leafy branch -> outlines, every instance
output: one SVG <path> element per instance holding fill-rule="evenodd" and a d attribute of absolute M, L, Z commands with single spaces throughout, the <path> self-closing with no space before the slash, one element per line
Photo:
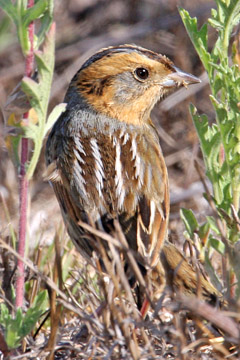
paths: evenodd
<path fill-rule="evenodd" d="M 234 55 L 238 50 L 235 44 L 231 45 L 230 40 L 234 28 L 240 21 L 240 0 L 215 0 L 217 9 L 212 9 L 208 23 L 198 29 L 197 19 L 191 17 L 185 9 L 178 9 L 186 29 L 208 75 L 211 92 L 210 98 L 215 111 L 216 123 L 210 124 L 207 116 L 198 114 L 196 108 L 191 104 L 190 111 L 199 138 L 206 169 L 206 174 L 212 184 L 213 193 L 210 199 L 205 197 L 210 201 L 218 215 L 218 219 L 214 216 L 206 217 L 206 230 L 204 235 L 207 239 L 202 249 L 205 253 L 205 263 L 213 270 L 209 258 L 211 247 L 218 251 L 223 257 L 227 253 L 239 285 L 240 281 L 239 267 L 236 259 L 237 249 L 235 245 L 239 238 L 239 209 L 240 187 L 240 115 L 239 110 L 240 88 L 240 78 L 239 63 L 235 60 Z M 192 212 L 184 210 L 181 214 L 185 224 L 188 236 L 192 239 L 194 234 L 201 240 L 200 233 L 200 228 Z M 208 40 L 208 27 L 214 28 L 217 33 L 217 39 L 212 49 L 209 51 Z M 238 285 L 238 296 L 240 293 L 240 286 Z"/>
<path fill-rule="evenodd" d="M 239 209 L 240 185 L 240 148 L 239 144 L 240 136 L 240 117 L 238 105 L 240 94 L 240 74 L 238 64 L 230 64 L 228 56 L 230 36 L 234 27 L 240 20 L 240 1 L 216 0 L 217 10 L 212 8 L 212 17 L 208 20 L 209 24 L 217 30 L 218 34 L 218 38 L 212 50 L 208 52 L 208 37 L 207 24 L 204 24 L 200 30 L 197 29 L 197 18 L 191 18 L 186 10 L 180 8 L 180 14 L 190 37 L 209 76 L 209 81 L 212 93 L 210 97 L 216 113 L 216 124 L 210 125 L 206 116 L 198 115 L 196 110 L 192 105 L 190 109 L 196 129 L 198 133 L 205 162 L 207 174 L 213 185 L 214 193 L 214 199 L 218 208 L 226 211 L 230 216 L 232 203 L 237 212 Z"/>

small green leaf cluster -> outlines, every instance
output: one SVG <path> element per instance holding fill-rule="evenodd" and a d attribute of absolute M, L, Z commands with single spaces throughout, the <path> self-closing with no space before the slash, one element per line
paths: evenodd
<path fill-rule="evenodd" d="M 210 96 L 216 115 L 216 123 L 210 125 L 207 116 L 198 114 L 196 108 L 191 104 L 190 111 L 199 137 L 206 168 L 206 173 L 213 186 L 213 199 L 220 217 L 227 218 L 232 216 L 232 206 L 238 213 L 239 207 L 240 185 L 240 115 L 239 111 L 240 87 L 240 75 L 239 66 L 233 62 L 229 56 L 230 38 L 234 26 L 238 24 L 240 20 L 240 0 L 215 0 L 217 8 L 212 10 L 211 17 L 208 21 L 208 25 L 205 23 L 199 31 L 196 18 L 191 18 L 188 12 L 184 9 L 180 9 L 180 14 L 188 33 L 197 52 L 207 72 L 212 93 Z M 208 26 L 213 27 L 216 31 L 218 36 L 214 46 L 210 52 L 208 49 Z M 238 234 L 237 227 L 234 228 L 228 224 L 228 230 L 227 237 L 234 243 L 238 238 Z"/>
<path fill-rule="evenodd" d="M 17 0 L 14 5 L 10 0 L 0 0 L 0 6 L 8 15 L 12 20 L 16 26 L 19 40 L 24 54 L 25 55 L 27 54 L 30 48 L 29 40 L 28 35 L 28 27 L 30 23 L 39 18 L 41 25 L 37 35 L 35 35 L 35 47 L 37 50 L 44 39 L 46 33 L 49 29 L 52 22 L 53 12 L 53 0 L 36 0 L 34 6 L 30 8 L 27 8 L 27 0 Z"/>
<path fill-rule="evenodd" d="M 47 290 L 44 290 L 37 295 L 31 308 L 27 310 L 26 314 L 23 314 L 22 309 L 18 308 L 16 311 L 15 317 L 13 318 L 9 311 L 8 307 L 4 303 L 0 305 L 0 323 L 3 328 L 5 335 L 5 340 L 7 344 L 9 349 L 14 349 L 20 346 L 22 339 L 31 332 L 38 321 L 40 317 L 45 312 L 47 299 L 48 297 Z"/>

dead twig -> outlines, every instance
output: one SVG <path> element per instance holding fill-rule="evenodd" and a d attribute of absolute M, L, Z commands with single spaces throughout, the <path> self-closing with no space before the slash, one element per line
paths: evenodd
<path fill-rule="evenodd" d="M 238 325 L 230 318 L 225 315 L 222 311 L 217 309 L 206 303 L 196 297 L 189 297 L 182 294 L 178 292 L 177 298 L 180 302 L 184 308 L 186 308 L 191 311 L 195 315 L 201 316 L 203 318 L 209 321 L 214 325 L 229 335 L 235 343 L 239 343 L 240 335 L 240 330 Z"/>

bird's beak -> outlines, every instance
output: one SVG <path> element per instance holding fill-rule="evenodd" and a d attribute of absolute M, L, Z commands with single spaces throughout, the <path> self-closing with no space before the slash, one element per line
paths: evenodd
<path fill-rule="evenodd" d="M 189 85 L 199 83 L 202 81 L 200 79 L 190 74 L 186 73 L 174 66 L 173 67 L 175 71 L 176 72 L 173 72 L 169 75 L 168 76 L 166 80 L 162 85 L 169 88 L 183 86 L 187 87 Z"/>

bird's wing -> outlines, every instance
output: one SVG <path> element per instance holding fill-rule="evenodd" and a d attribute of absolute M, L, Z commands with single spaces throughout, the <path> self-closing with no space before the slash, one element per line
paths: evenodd
<path fill-rule="evenodd" d="M 167 170 L 161 150 L 158 137 L 154 129 L 148 128 L 143 131 L 130 134 L 122 132 L 116 135 L 114 140 L 115 148 L 115 180 L 117 196 L 116 201 L 119 218 L 126 237 L 132 249 L 137 250 L 141 255 L 149 260 L 150 266 L 155 266 L 159 258 L 159 253 L 167 234 L 167 230 L 169 211 L 169 200 L 168 179 Z"/>

